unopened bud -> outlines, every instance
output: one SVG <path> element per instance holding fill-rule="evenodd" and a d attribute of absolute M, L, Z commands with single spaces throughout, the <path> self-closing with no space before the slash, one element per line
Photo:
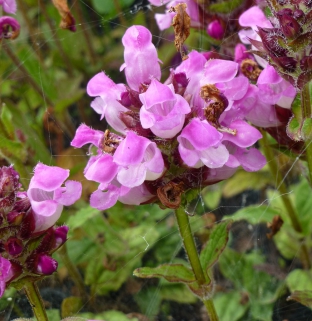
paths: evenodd
<path fill-rule="evenodd" d="M 39 254 L 36 261 L 37 261 L 35 272 L 39 274 L 48 275 L 50 275 L 56 271 L 58 266 L 58 262 L 51 257 L 47 255 L 43 254 Z"/>
<path fill-rule="evenodd" d="M 208 25 L 207 30 L 208 35 L 215 39 L 220 40 L 223 38 L 224 34 L 224 29 L 222 25 L 218 20 L 214 20 Z"/>
<path fill-rule="evenodd" d="M 15 237 L 10 237 L 7 241 L 4 246 L 6 251 L 10 256 L 15 257 L 22 253 L 24 247 L 22 241 Z"/>
<path fill-rule="evenodd" d="M 278 14 L 278 18 L 280 22 L 281 28 L 283 32 L 283 33 L 287 38 L 292 39 L 299 35 L 301 28 L 299 24 L 296 20 L 296 19 L 291 16 L 287 10 L 286 13 L 279 11 Z M 286 9 L 281 10 L 284 11 L 288 9 Z"/>
<path fill-rule="evenodd" d="M 62 227 L 58 227 L 54 230 L 55 236 L 55 248 L 57 248 L 66 242 L 67 238 L 67 236 L 69 228 L 68 226 L 60 226 Z"/>

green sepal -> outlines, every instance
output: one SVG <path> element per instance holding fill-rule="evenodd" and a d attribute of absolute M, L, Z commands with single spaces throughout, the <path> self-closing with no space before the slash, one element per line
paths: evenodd
<path fill-rule="evenodd" d="M 233 221 L 231 220 L 225 220 L 227 221 L 222 221 L 214 226 L 211 233 L 208 241 L 205 247 L 200 254 L 200 261 L 203 269 L 206 271 L 217 262 L 221 254 L 225 248 L 229 238 L 229 231 Z"/>
<path fill-rule="evenodd" d="M 191 283 L 196 281 L 195 277 L 192 271 L 183 265 L 181 264 L 164 264 L 154 268 L 144 267 L 134 270 L 133 275 L 142 278 L 163 278 L 170 282 L 187 283 Z"/>

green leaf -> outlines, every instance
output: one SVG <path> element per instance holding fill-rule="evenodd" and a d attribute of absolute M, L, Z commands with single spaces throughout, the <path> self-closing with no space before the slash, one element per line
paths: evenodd
<path fill-rule="evenodd" d="M 62 313 L 62 318 L 71 317 L 69 316 L 75 315 L 80 311 L 84 304 L 84 303 L 82 299 L 83 298 L 71 296 L 66 298 L 62 301 L 61 309 Z"/>
<path fill-rule="evenodd" d="M 214 3 L 209 6 L 208 11 L 217 13 L 221 13 L 226 14 L 230 13 L 235 9 L 240 6 L 243 2 L 242 0 L 228 0 L 230 1 L 225 1 L 217 3 Z"/>
<path fill-rule="evenodd" d="M 183 265 L 181 264 L 164 264 L 154 268 L 144 267 L 136 269 L 132 274 L 136 276 L 142 278 L 163 278 L 170 282 L 192 283 L 192 282 L 196 281 L 195 277 L 192 271 Z"/>
<path fill-rule="evenodd" d="M 228 320 L 235 321 L 240 319 L 245 313 L 249 306 L 249 304 L 241 304 L 241 295 L 238 291 L 235 291 L 231 292 L 219 294 L 219 292 L 213 299 L 217 314 L 220 320 Z"/>
<path fill-rule="evenodd" d="M 12 138 L 15 136 L 14 133 L 14 127 L 12 123 L 12 115 L 10 111 L 6 105 L 4 104 L 2 107 L 1 113 L 1 117 L 2 123 L 5 128 L 6 131 L 8 135 Z"/>
<path fill-rule="evenodd" d="M 57 309 L 46 309 L 47 316 L 49 321 L 60 321 L 61 319 L 60 315 L 60 311 Z"/>
<path fill-rule="evenodd" d="M 232 220 L 227 220 L 214 225 L 213 229 L 211 233 L 208 241 L 205 247 L 200 254 L 200 261 L 203 269 L 207 271 L 212 265 L 216 263 L 221 254 L 226 246 L 229 238 L 229 230 L 232 224 Z"/>
<path fill-rule="evenodd" d="M 4 157 L 7 157 L 13 160 L 18 159 L 22 161 L 26 161 L 27 153 L 25 149 L 23 144 L 20 142 L 10 140 L 5 137 L 1 135 L 0 136 L 0 150 Z"/>
<path fill-rule="evenodd" d="M 271 177 L 268 172 L 260 171 L 262 172 L 253 172 L 239 171 L 232 177 L 225 182 L 223 189 L 223 197 L 232 197 L 248 189 L 259 190 L 266 186 L 267 184 L 271 183 Z"/>
<path fill-rule="evenodd" d="M 161 300 L 169 300 L 174 301 L 179 303 L 190 304 L 195 303 L 197 300 L 196 296 L 188 289 L 188 287 L 183 284 L 167 284 L 165 285 L 161 284 L 160 289 Z"/>
<path fill-rule="evenodd" d="M 87 206 L 83 208 L 82 208 L 75 213 L 76 214 L 71 216 L 66 224 L 70 228 L 69 231 L 68 237 L 71 238 L 75 229 L 82 226 L 88 221 L 95 216 L 100 214 L 100 211 L 91 207 L 92 206 Z"/>
<path fill-rule="evenodd" d="M 303 121 L 301 113 L 301 102 L 300 95 L 298 94 L 292 104 L 292 111 L 294 115 L 293 116 L 290 120 L 287 126 L 287 133 L 290 138 L 295 141 L 300 141 L 302 138 L 301 130 Z"/>
<path fill-rule="evenodd" d="M 220 182 L 219 184 L 206 187 L 202 192 L 204 202 L 210 209 L 214 209 L 219 205 L 222 195 L 222 190 Z"/>
<path fill-rule="evenodd" d="M 306 141 L 312 139 L 312 119 L 310 118 L 303 120 L 302 131 L 302 139 Z"/>
<path fill-rule="evenodd" d="M 310 235 L 311 231 L 311 227 L 312 219 L 311 211 L 312 205 L 311 190 L 307 180 L 303 180 L 300 184 L 295 187 L 295 204 L 298 215 L 297 216 L 300 221 L 302 229 L 303 229 L 303 234 L 307 236 Z"/>
<path fill-rule="evenodd" d="M 286 278 L 286 283 L 291 292 L 300 291 L 310 291 L 312 288 L 312 271 L 300 270 L 301 269 L 296 269 L 291 272 L 290 272 Z"/>
<path fill-rule="evenodd" d="M 293 300 L 298 302 L 312 309 L 312 291 L 294 291 L 291 295 L 287 297 L 287 301 Z"/>
<path fill-rule="evenodd" d="M 224 219 L 228 219 L 230 218 L 234 220 L 234 221 L 245 220 L 252 224 L 257 224 L 261 222 L 270 222 L 272 221 L 274 216 L 280 214 L 280 211 L 269 206 L 261 205 L 255 205 L 247 207 L 246 207 L 234 213 L 233 215 L 229 216 L 224 216 Z"/>

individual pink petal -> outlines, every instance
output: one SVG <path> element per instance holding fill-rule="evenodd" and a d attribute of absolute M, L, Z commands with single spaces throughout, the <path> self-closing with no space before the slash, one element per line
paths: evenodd
<path fill-rule="evenodd" d="M 58 266 L 58 262 L 51 257 L 47 255 L 43 254 L 39 254 L 36 260 L 36 265 L 35 272 L 39 274 L 48 275 L 50 275 L 56 271 Z"/>
<path fill-rule="evenodd" d="M 210 147 L 205 150 L 200 152 L 200 156 L 201 160 L 207 167 L 212 168 L 218 168 L 223 166 L 227 161 L 229 157 L 229 153 L 225 146 L 221 144 L 217 146 Z"/>
<path fill-rule="evenodd" d="M 113 161 L 113 156 L 112 156 L 108 154 L 105 154 L 90 158 L 91 162 L 90 165 L 86 168 L 85 172 L 85 176 L 88 180 L 92 180 L 100 183 L 107 184 L 111 182 L 114 178 L 116 175 L 118 171 L 118 165 L 116 165 Z"/>
<path fill-rule="evenodd" d="M 250 172 L 257 171 L 264 167 L 267 162 L 265 157 L 262 155 L 260 151 L 255 148 L 250 148 L 249 150 L 245 150 L 241 149 L 236 152 L 238 153 L 235 153 L 235 156 L 241 164 L 241 165 L 244 169 L 245 170 Z"/>
<path fill-rule="evenodd" d="M 204 75 L 200 82 L 202 86 L 208 84 L 214 84 L 220 82 L 226 82 L 232 80 L 236 75 L 238 71 L 238 64 L 235 62 L 226 60 L 216 59 L 212 59 L 208 61 L 207 60 L 204 71 Z"/>
<path fill-rule="evenodd" d="M 101 95 L 106 93 L 110 90 L 115 89 L 116 85 L 104 72 L 101 72 L 97 74 L 88 82 L 87 87 L 87 94 L 92 97 L 100 96 Z"/>
<path fill-rule="evenodd" d="M 80 182 L 72 181 L 73 180 L 69 180 L 65 182 L 65 187 L 61 187 L 55 190 L 54 196 L 54 200 L 61 204 L 65 206 L 69 206 L 73 204 L 79 199 L 80 199 L 82 191 L 82 186 Z"/>
<path fill-rule="evenodd" d="M 154 197 L 147 189 L 143 183 L 142 185 L 131 188 L 128 192 L 124 194 L 119 197 L 119 201 L 125 204 L 134 205 L 138 205 L 147 201 Z"/>
<path fill-rule="evenodd" d="M 71 147 L 72 146 L 79 148 L 86 144 L 90 143 L 98 147 L 99 147 L 100 142 L 104 134 L 102 131 L 92 129 L 84 124 L 81 124 L 76 131 L 74 138 L 71 143 Z"/>
<path fill-rule="evenodd" d="M 145 180 L 146 176 L 146 165 L 143 163 L 136 165 L 131 165 L 126 168 L 120 168 L 120 169 L 117 175 L 117 180 L 123 185 L 130 188 L 132 187 L 141 185 Z"/>
<path fill-rule="evenodd" d="M 239 18 L 239 24 L 244 27 L 252 27 L 254 28 L 258 26 L 264 28 L 272 28 L 272 25 L 266 17 L 263 11 L 257 6 L 254 6 L 243 12 Z"/>
<path fill-rule="evenodd" d="M 175 13 L 171 12 L 173 13 L 167 12 L 169 13 L 162 14 L 156 13 L 155 16 L 156 22 L 158 26 L 161 31 L 167 29 L 171 26 L 173 17 L 174 17 Z"/>
<path fill-rule="evenodd" d="M 119 188 L 113 185 L 110 185 L 107 189 L 106 191 L 102 191 L 99 189 L 90 195 L 90 205 L 95 208 L 99 210 L 105 210 L 111 207 L 116 204 L 117 201 L 119 196 Z"/>
<path fill-rule="evenodd" d="M 66 179 L 68 178 L 69 174 L 69 170 L 54 166 L 48 166 L 41 163 L 38 163 L 34 169 L 34 175 L 30 182 L 29 189 L 35 188 L 42 189 L 46 191 L 52 191 L 61 186 Z"/>
<path fill-rule="evenodd" d="M 11 14 L 15 14 L 17 9 L 16 1 L 14 0 L 1 0 L 0 2 L 0 6 L 1 5 L 3 6 L 3 10 L 7 13 Z"/>
<path fill-rule="evenodd" d="M 114 162 L 119 165 L 126 167 L 132 165 L 136 165 L 142 162 L 144 155 L 145 151 L 149 144 L 152 144 L 152 142 L 146 138 L 141 136 L 136 135 L 133 131 L 128 132 L 126 137 L 120 144 L 116 150 L 114 154 Z"/>
<path fill-rule="evenodd" d="M 223 136 L 222 141 L 230 141 L 240 147 L 248 147 L 252 146 L 255 142 L 262 138 L 261 134 L 257 129 L 250 125 L 246 122 L 242 120 L 237 120 L 233 122 L 232 122 L 230 126 L 228 127 L 231 129 L 236 130 L 236 134 L 234 135 L 228 133 L 224 133 Z"/>

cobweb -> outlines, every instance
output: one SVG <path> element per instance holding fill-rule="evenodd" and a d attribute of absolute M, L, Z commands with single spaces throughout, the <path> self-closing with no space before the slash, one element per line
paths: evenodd
<path fill-rule="evenodd" d="M 39 101 L 32 112 L 35 127 L 44 119 L 45 123 L 43 132 L 44 138 L 49 149 L 49 158 L 36 155 L 34 162 L 45 161 L 49 164 L 62 164 L 65 158 L 68 165 L 68 158 L 79 158 L 81 162 L 87 162 L 86 149 L 82 155 L 78 150 L 67 152 L 74 131 L 83 121 L 97 129 L 104 130 L 106 125 L 104 121 L 100 122 L 99 118 L 89 106 L 92 99 L 84 94 L 69 107 L 64 119 L 60 119 L 52 107 L 55 102 L 50 97 L 51 87 L 56 87 L 58 92 L 66 91 L 71 82 L 75 82 L 75 73 L 71 74 L 72 81 L 65 80 L 74 68 L 79 69 L 79 63 L 90 65 L 90 73 L 84 73 L 85 79 L 80 79 L 79 90 L 84 90 L 89 79 L 98 72 L 102 70 L 106 71 L 116 83 L 125 82 L 124 76 L 118 70 L 122 62 L 120 39 L 126 29 L 134 23 L 145 23 L 153 35 L 153 42 L 159 50 L 160 59 L 165 62 L 162 68 L 162 82 L 168 77 L 170 69 L 179 65 L 180 57 L 169 50 L 161 50 L 165 46 L 174 48 L 173 34 L 171 29 L 159 32 L 154 20 L 154 13 L 165 11 L 165 6 L 157 8 L 142 0 L 128 1 L 130 6 L 118 8 L 116 14 L 109 17 L 98 10 L 94 2 L 73 0 L 70 4 L 76 19 L 77 29 L 76 34 L 61 30 L 53 19 L 53 28 L 48 26 L 40 4 L 30 0 L 23 3 L 19 0 L 17 17 L 22 26 L 20 36 L 9 46 L 13 52 L 18 48 L 25 47 L 18 60 L 11 64 L 7 63 L 6 53 L 2 49 L 1 58 L 6 60 L 7 64 L 1 72 L 1 86 L 8 82 L 13 86 L 23 86 L 20 90 L 25 101 L 33 97 Z M 191 216 L 193 231 L 197 237 L 198 248 L 202 246 L 200 236 L 205 235 L 203 223 L 215 224 L 225 217 L 251 204 L 263 204 L 269 207 L 273 199 L 281 197 L 277 192 L 271 193 L 269 198 L 263 191 L 250 186 L 244 191 L 234 196 L 226 198 L 220 196 L 225 183 L 221 183 L 207 188 L 200 188 L 197 199 L 184 210 Z M 230 247 L 242 254 L 257 250 L 266 256 L 266 264 L 271 267 L 277 259 L 277 251 L 273 242 L 268 240 L 266 236 L 267 230 L 264 224 L 253 225 L 245 221 L 234 223 L 231 233 Z M 157 248 L 157 244 L 172 238 L 179 233 L 173 222 L 173 213 L 167 212 L 138 235 L 134 235 L 132 240 L 141 239 L 144 247 L 132 256 L 126 264 L 116 269 L 114 273 L 119 274 L 138 257 L 143 256 L 143 261 L 148 261 L 151 249 Z M 199 303 L 175 305 L 176 309 L 183 312 L 170 315 L 163 312 L 158 316 L 154 315 L 159 293 L 165 284 L 145 279 L 140 284 L 141 288 L 136 291 L 136 295 L 151 288 L 147 302 L 141 312 L 153 320 L 181 320 L 194 321 L 207 320 Z M 61 63 L 56 59 L 59 65 L 54 66 L 53 58 L 42 64 L 49 47 L 59 48 L 59 44 L 65 48 L 71 47 L 74 58 L 69 55 L 67 50 L 66 55 L 71 61 L 67 69 L 59 68 Z M 197 31 L 198 36 L 185 44 L 188 50 L 206 51 L 205 30 Z M 295 160 L 283 162 L 280 169 L 283 173 L 285 180 L 296 180 L 294 168 L 299 166 L 299 156 Z M 172 255 L 168 263 L 174 262 L 178 259 L 185 259 L 182 243 L 179 239 L 172 247 Z M 225 279 L 216 266 L 215 281 L 221 292 L 232 287 L 229 281 Z M 156 227 L 165 222 L 168 226 L 168 232 L 150 243 L 149 237 Z M 11 320 L 14 309 L 14 303 L 24 300 L 21 293 L 16 300 L 0 314 L 1 320 Z M 284 309 L 291 309 L 277 299 L 274 310 L 275 319 L 279 321 Z M 57 85 L 45 75 L 48 68 L 54 69 L 58 80 Z M 31 78 L 35 80 L 38 88 L 32 89 L 35 94 L 29 95 L 26 84 Z M 222 40 L 221 46 L 236 40 L 238 36 L 234 34 Z M 94 295 L 84 301 L 82 313 L 90 302 L 95 299 Z M 233 58 L 233 52 L 222 51 L 223 58 Z M 18 97 L 13 97 L 12 101 L 25 110 Z M 120 5 L 121 1 L 106 0 L 108 5 Z M 43 1 L 48 15 L 53 11 L 47 2 Z M 48 286 L 56 282 L 62 283 L 52 278 L 43 283 Z M 238 261 L 232 271 L 234 276 L 242 262 Z M 129 313 L 133 300 L 124 301 Z M 298 262 L 294 260 L 288 263 L 289 269 Z M 151 204 L 148 215 L 153 215 L 154 210 Z M 244 284 L 240 283 L 240 292 L 244 294 Z M 101 258 L 102 254 L 95 254 L 94 260 Z M 87 180 L 80 176 L 82 183 L 87 185 Z M 250 314 L 243 320 L 253 320 Z M 234 21 L 228 19 L 226 28 Z M 118 63 L 111 58 L 117 55 Z M 23 12 L 25 5 L 30 11 Z M 124 285 L 121 290 L 128 291 Z M 119 51 L 115 51 L 119 42 Z M 291 304 L 297 308 L 297 303 Z M 30 176 L 22 178 L 28 180 Z M 54 11 L 53 18 L 57 17 Z M 35 26 L 31 21 L 36 21 Z M 94 52 L 98 53 L 93 58 Z"/>

